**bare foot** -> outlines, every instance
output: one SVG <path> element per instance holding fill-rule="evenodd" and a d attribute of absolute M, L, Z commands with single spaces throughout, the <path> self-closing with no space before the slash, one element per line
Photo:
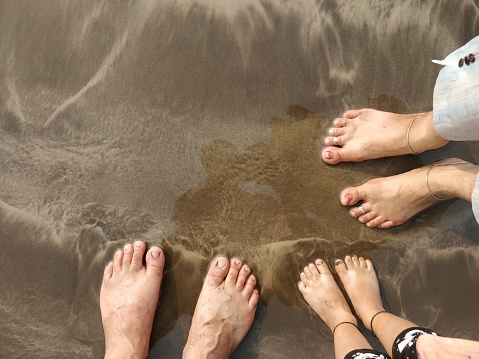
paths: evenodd
<path fill-rule="evenodd" d="M 417 116 L 410 130 L 409 143 L 412 150 L 416 152 L 438 148 L 449 142 L 437 134 L 434 128 L 432 120 L 432 112 L 412 115 L 402 115 L 370 109 L 348 111 L 341 117 L 334 120 L 333 125 L 328 132 L 329 136 L 324 139 L 327 146 L 321 154 L 323 161 L 329 164 L 335 164 L 346 161 L 353 162 L 411 153 L 406 140 L 408 127 Z M 334 142 L 335 136 L 338 141 L 336 146 Z"/>
<path fill-rule="evenodd" d="M 446 166 L 442 165 L 433 168 L 429 175 L 429 188 L 438 198 L 449 197 L 456 197 L 471 201 L 471 197 L 477 172 L 479 168 L 459 159 L 446 159 L 430 165 L 401 174 L 388 177 L 372 179 L 357 187 L 346 188 L 340 195 L 340 200 L 343 206 L 356 204 L 362 202 L 360 206 L 355 207 L 350 210 L 350 215 L 371 228 L 388 228 L 402 224 L 419 212 L 427 208 L 439 200 L 430 194 L 425 180 L 428 169 L 435 164 L 451 164 Z M 453 164 L 463 162 L 465 164 Z"/>
<path fill-rule="evenodd" d="M 259 292 L 255 289 L 256 281 L 249 267 L 235 257 L 230 263 L 226 257 L 218 257 L 211 263 L 196 306 L 187 342 L 183 352 L 183 358 L 228 358 L 240 343 L 250 328 L 252 324 L 259 299 Z"/>
<path fill-rule="evenodd" d="M 115 254 L 113 262 L 108 264 L 105 269 L 100 295 L 100 305 L 105 338 L 105 358 L 145 358 L 148 353 L 149 343 L 154 315 L 157 307 L 165 260 L 163 252 L 159 247 L 151 247 L 146 255 L 146 268 L 142 263 L 144 253 L 147 245 L 142 241 L 138 241 L 133 244 L 127 244 L 123 250 L 118 250 Z"/>
<path fill-rule="evenodd" d="M 338 323 L 345 322 L 350 322 L 357 325 L 357 321 L 350 309 L 344 297 L 334 279 L 326 263 L 322 259 L 318 259 L 313 263 L 308 264 L 300 275 L 300 280 L 298 287 L 304 298 L 311 307 L 321 318 L 326 324 L 332 332 Z"/>
<path fill-rule="evenodd" d="M 340 260 L 336 260 L 335 264 L 336 270 L 352 303 L 357 314 L 367 329 L 369 329 L 371 318 L 377 313 L 384 310 L 381 299 L 377 277 L 372 264 L 370 260 L 355 256 L 346 256 L 344 262 Z"/>

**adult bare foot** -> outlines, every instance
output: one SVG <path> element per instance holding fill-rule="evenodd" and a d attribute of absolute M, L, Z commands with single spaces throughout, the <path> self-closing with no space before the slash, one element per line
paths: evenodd
<path fill-rule="evenodd" d="M 108 264 L 105 269 L 100 295 L 100 305 L 105 338 L 105 358 L 145 358 L 148 353 L 149 343 L 153 320 L 158 301 L 165 260 L 163 251 L 158 247 L 151 247 L 146 255 L 146 268 L 142 263 L 144 253 L 147 245 L 141 241 L 137 241 L 133 244 L 127 244 L 123 250 L 118 250 L 115 254 L 113 262 Z"/>
<path fill-rule="evenodd" d="M 336 270 L 352 303 L 357 314 L 367 329 L 371 329 L 370 324 L 371 318 L 377 313 L 384 310 L 381 299 L 377 277 L 372 264 L 370 260 L 355 256 L 346 256 L 344 262 L 341 260 L 336 260 L 335 264 Z"/>
<path fill-rule="evenodd" d="M 344 297 L 334 279 L 326 263 L 322 259 L 318 259 L 313 263 L 308 264 L 300 275 L 300 280 L 298 287 L 303 296 L 312 309 L 319 315 L 331 331 L 341 322 L 350 322 L 357 325 L 357 321 L 350 309 Z"/>
<path fill-rule="evenodd" d="M 459 159 L 452 158 L 436 162 L 433 164 L 398 175 L 388 177 L 372 179 L 357 187 L 346 188 L 340 195 L 341 205 L 354 205 L 361 201 L 361 205 L 350 209 L 351 216 L 370 227 L 388 228 L 402 224 L 416 214 L 438 201 L 437 197 L 441 198 L 450 197 L 461 198 L 471 202 L 471 197 L 479 167 Z M 426 183 L 426 177 L 430 168 L 428 183 Z M 435 196 L 431 195 L 429 188 Z"/>
<path fill-rule="evenodd" d="M 196 306 L 187 342 L 183 352 L 183 358 L 228 358 L 240 343 L 250 328 L 252 324 L 259 299 L 259 292 L 255 289 L 256 279 L 251 273 L 250 268 L 237 258 L 232 259 L 231 264 L 227 258 L 222 256 L 217 258 L 211 263 Z"/>
<path fill-rule="evenodd" d="M 434 149 L 445 145 L 448 141 L 437 134 L 434 128 L 432 117 L 432 112 L 410 115 L 402 115 L 370 109 L 349 110 L 341 117 L 334 120 L 333 127 L 329 129 L 325 142 L 327 146 L 322 152 L 321 156 L 324 162 L 331 164 L 335 164 L 346 161 L 355 162 L 371 159 L 393 156 Z M 407 139 L 408 128 L 412 124 L 409 133 L 409 147 Z"/>

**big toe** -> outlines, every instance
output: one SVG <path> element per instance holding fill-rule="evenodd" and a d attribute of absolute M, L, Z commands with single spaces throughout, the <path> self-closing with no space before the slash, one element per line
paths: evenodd
<path fill-rule="evenodd" d="M 343 190 L 340 195 L 340 201 L 343 206 L 349 206 L 353 205 L 357 203 L 364 198 L 364 195 L 361 189 L 361 187 L 350 187 Z"/>
<path fill-rule="evenodd" d="M 208 269 L 207 276 L 205 282 L 209 285 L 219 287 L 226 277 L 227 276 L 230 265 L 229 259 L 223 256 L 217 256 L 211 263 Z"/>
<path fill-rule="evenodd" d="M 341 279 L 345 277 L 347 273 L 348 269 L 346 265 L 343 260 L 339 259 L 336 259 L 335 262 L 335 269 Z"/>
<path fill-rule="evenodd" d="M 160 247 L 154 246 L 148 250 L 146 257 L 147 275 L 153 277 L 162 277 L 164 269 L 165 261 L 165 256 L 163 251 Z"/>

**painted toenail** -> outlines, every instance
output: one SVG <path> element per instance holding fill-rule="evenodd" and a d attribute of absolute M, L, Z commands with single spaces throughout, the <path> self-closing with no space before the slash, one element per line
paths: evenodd
<path fill-rule="evenodd" d="M 217 267 L 224 268 L 226 265 L 226 263 L 222 260 L 218 260 L 217 263 Z"/>
<path fill-rule="evenodd" d="M 339 259 L 338 259 L 336 260 L 335 261 L 335 266 L 337 266 L 343 263 L 343 261 Z"/>
<path fill-rule="evenodd" d="M 346 199 L 348 204 L 352 201 L 352 197 L 349 193 L 347 196 L 346 194 Z"/>
<path fill-rule="evenodd" d="M 152 250 L 151 255 L 156 258 L 158 258 L 160 256 L 161 252 L 160 250 L 154 249 L 156 250 Z"/>
<path fill-rule="evenodd" d="M 327 159 L 332 159 L 333 157 L 332 153 L 330 151 L 326 151 L 326 155 Z"/>
<path fill-rule="evenodd" d="M 135 241 L 134 243 L 135 247 L 140 247 L 141 245 L 141 241 Z"/>

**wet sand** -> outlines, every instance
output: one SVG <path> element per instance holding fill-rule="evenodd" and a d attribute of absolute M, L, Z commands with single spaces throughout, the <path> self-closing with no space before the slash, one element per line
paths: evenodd
<path fill-rule="evenodd" d="M 451 143 L 440 150 L 355 164 L 325 165 L 319 157 L 323 137 L 335 116 L 349 108 L 370 107 L 403 113 L 431 110 L 433 84 L 440 68 L 429 60 L 443 57 L 478 33 L 477 6 L 473 0 L 453 6 L 446 0 L 422 6 L 407 1 L 397 5 L 382 1 L 264 2 L 206 3 L 198 0 L 172 2 L 49 2 L 7 1 L 0 3 L 0 279 L 0 358 L 100 358 L 103 354 L 103 338 L 98 301 L 103 268 L 124 243 L 138 239 L 163 246 L 167 255 L 166 271 L 151 340 L 150 358 L 179 358 L 209 259 L 219 253 L 242 258 L 251 266 L 259 281 L 261 302 L 253 328 L 232 357 L 243 358 L 333 357 L 332 335 L 308 307 L 295 287 L 302 267 L 319 256 L 332 265 L 335 258 L 354 253 L 369 256 L 375 263 L 388 310 L 447 335 L 479 340 L 479 246 L 479 229 L 468 203 L 456 200 L 439 203 L 397 229 L 372 231 L 351 218 L 338 200 L 340 189 L 375 177 L 397 174 L 447 156 L 479 162 L 478 143 Z M 380 346 L 374 337 L 367 337 L 376 348 Z"/>

